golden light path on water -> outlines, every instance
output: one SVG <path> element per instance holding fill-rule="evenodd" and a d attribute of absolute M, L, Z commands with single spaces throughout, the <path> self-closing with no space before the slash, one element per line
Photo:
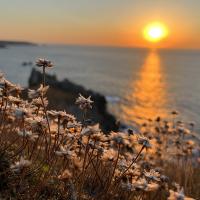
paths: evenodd
<path fill-rule="evenodd" d="M 132 90 L 127 94 L 126 98 L 129 103 L 128 105 L 122 105 L 122 112 L 124 113 L 123 118 L 124 116 L 124 121 L 129 121 L 135 122 L 138 124 L 144 123 L 147 119 L 155 119 L 158 115 L 162 118 L 167 118 L 168 112 L 166 108 L 167 102 L 166 87 L 164 74 L 162 68 L 160 61 L 160 57 L 156 51 L 151 51 L 146 58 L 144 63 L 139 73 L 139 79 L 131 83 Z"/>

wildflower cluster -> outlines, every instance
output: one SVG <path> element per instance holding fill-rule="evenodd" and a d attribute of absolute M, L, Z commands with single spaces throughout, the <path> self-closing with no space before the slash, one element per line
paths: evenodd
<path fill-rule="evenodd" d="M 176 157 L 172 160 L 170 160 L 172 153 L 176 154 L 178 161 L 182 161 L 186 158 L 192 161 L 196 144 L 195 140 L 189 140 L 187 136 L 193 134 L 193 129 L 189 130 L 184 127 L 182 123 L 175 124 L 157 120 L 153 130 L 151 123 L 141 127 L 140 131 L 136 132 L 130 130 L 123 132 L 112 132 L 106 135 L 101 130 L 99 124 L 93 124 L 87 125 L 85 114 L 82 122 L 78 122 L 74 116 L 63 111 L 48 110 L 48 100 L 46 97 L 49 87 L 45 85 L 45 70 L 44 73 L 43 84 L 37 89 L 28 91 L 28 100 L 21 99 L 21 94 L 22 88 L 6 80 L 2 74 L 0 74 L 0 92 L 1 96 L 0 105 L 0 137 L 1 155 L 7 155 L 10 165 L 2 173 L 9 177 L 8 185 L 12 186 L 0 191 L 2 198 L 8 198 L 10 194 L 14 195 L 13 199 L 67 199 L 76 200 L 89 199 L 93 200 L 120 199 L 157 199 L 161 196 L 165 199 L 173 200 L 186 199 L 183 190 L 176 190 L 172 188 L 172 180 L 163 173 L 165 167 L 161 162 L 175 161 Z M 86 98 L 80 95 L 75 102 L 84 112 L 92 108 L 92 102 L 91 97 Z M 39 59 L 36 64 L 44 69 L 47 67 L 52 67 L 52 62 L 45 60 Z"/>

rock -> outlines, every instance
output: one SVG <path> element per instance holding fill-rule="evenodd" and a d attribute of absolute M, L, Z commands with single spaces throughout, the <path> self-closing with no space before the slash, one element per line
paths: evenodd
<path fill-rule="evenodd" d="M 75 105 L 75 101 L 79 94 L 79 93 L 86 97 L 91 96 L 91 98 L 94 102 L 92 110 L 88 112 L 88 116 L 87 117 L 91 119 L 93 123 L 99 123 L 101 127 L 102 130 L 107 133 L 111 131 L 111 130 L 116 131 L 118 130 L 118 126 L 117 126 L 115 117 L 109 113 L 108 114 L 107 108 L 107 104 L 106 100 L 104 96 L 98 93 L 91 90 L 88 90 L 83 87 L 72 82 L 66 79 L 62 80 L 63 81 L 58 81 L 55 75 L 46 75 L 46 84 L 50 86 L 50 88 L 47 95 L 49 102 L 49 109 L 65 110 L 70 113 L 76 116 L 78 120 L 82 121 L 82 111 Z M 33 68 L 29 79 L 29 86 L 30 88 L 34 88 L 38 87 L 41 82 L 42 84 L 42 73 Z"/>
<path fill-rule="evenodd" d="M 29 66 L 32 66 L 33 63 L 30 61 L 26 61 L 22 62 L 22 64 L 23 67 Z"/>

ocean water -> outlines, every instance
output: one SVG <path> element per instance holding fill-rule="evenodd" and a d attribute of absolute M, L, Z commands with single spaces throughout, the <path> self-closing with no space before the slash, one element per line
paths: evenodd
<path fill-rule="evenodd" d="M 81 84 L 87 88 L 97 91 L 103 94 L 107 97 L 109 111 L 115 115 L 119 120 L 128 125 L 133 125 L 136 123 L 142 123 L 149 119 L 153 119 L 158 116 L 170 120 L 172 116 L 170 114 L 172 110 L 177 110 L 180 114 L 177 118 L 189 122 L 196 122 L 198 130 L 200 126 L 200 51 L 190 50 L 155 50 L 124 48 L 98 47 L 68 46 L 48 45 L 50 46 L 21 46 L 9 47 L 5 49 L 0 49 L 0 69 L 6 76 L 10 80 L 15 83 L 19 83 L 23 86 L 27 86 L 27 82 L 32 66 L 22 66 L 22 62 L 26 61 L 30 61 L 34 63 L 37 58 L 43 57 L 49 59 L 55 63 L 55 68 L 49 70 L 49 73 L 56 74 L 59 79 L 67 78 L 76 83 Z"/>

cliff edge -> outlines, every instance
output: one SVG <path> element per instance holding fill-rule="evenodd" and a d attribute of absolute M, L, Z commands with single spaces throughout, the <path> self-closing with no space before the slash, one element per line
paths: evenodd
<path fill-rule="evenodd" d="M 101 127 L 101 129 L 105 132 L 116 131 L 118 130 L 118 126 L 117 126 L 115 117 L 109 113 L 108 114 L 107 108 L 107 104 L 106 100 L 104 96 L 94 91 L 85 89 L 84 87 L 74 83 L 66 79 L 59 81 L 55 75 L 46 75 L 46 84 L 50 86 L 50 88 L 48 91 L 47 95 L 49 102 L 48 108 L 52 109 L 61 110 L 65 110 L 71 114 L 75 115 L 81 122 L 82 118 L 82 111 L 75 105 L 75 101 L 79 94 L 79 93 L 86 97 L 91 96 L 91 98 L 94 102 L 93 107 L 88 113 L 88 117 L 92 120 L 92 123 L 99 123 Z M 42 73 L 33 68 L 31 74 L 29 78 L 29 88 L 35 88 L 39 86 L 39 83 L 43 82 L 42 81 Z"/>

